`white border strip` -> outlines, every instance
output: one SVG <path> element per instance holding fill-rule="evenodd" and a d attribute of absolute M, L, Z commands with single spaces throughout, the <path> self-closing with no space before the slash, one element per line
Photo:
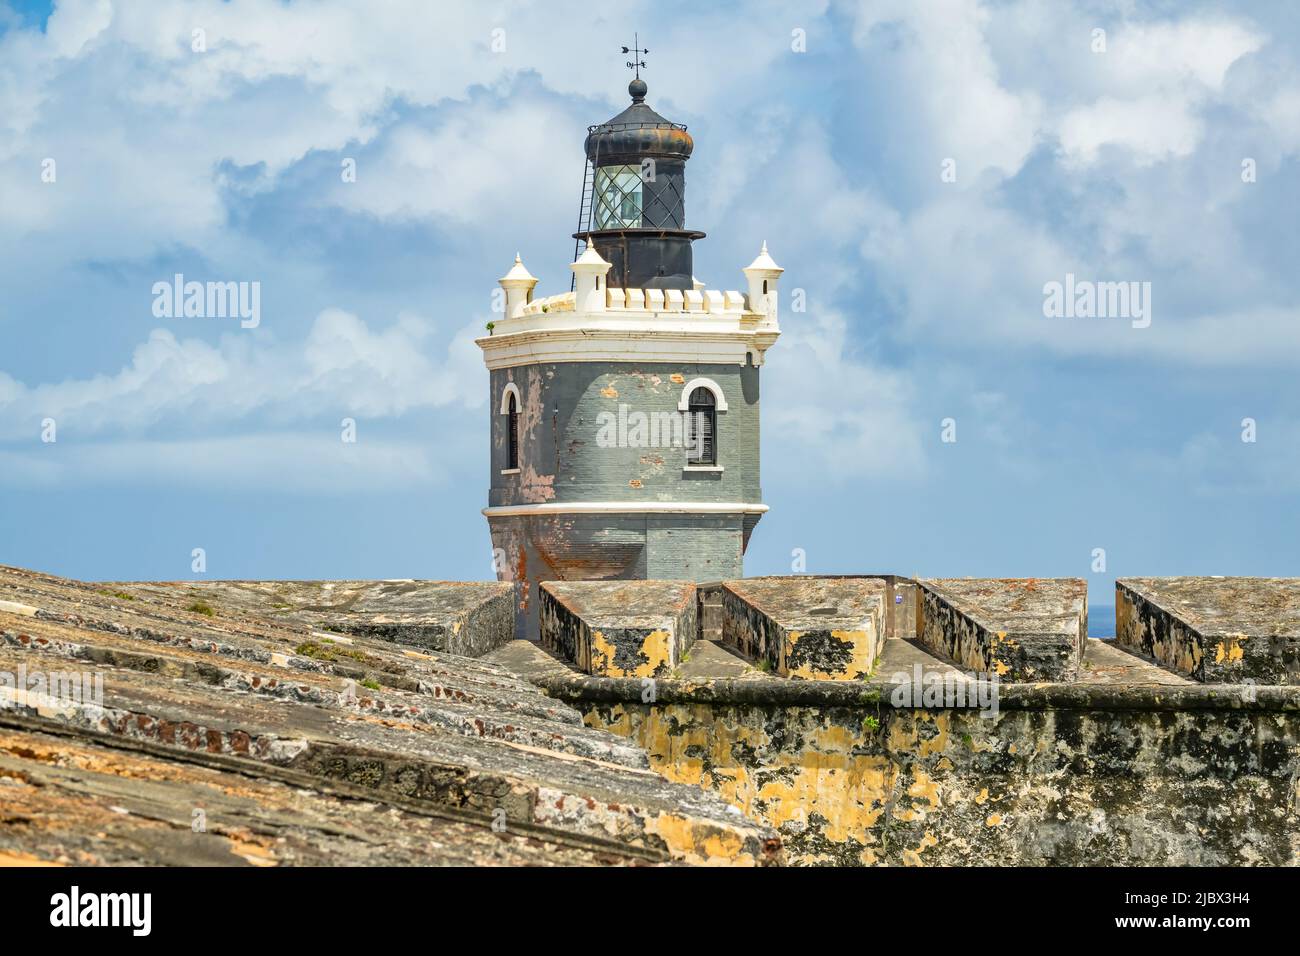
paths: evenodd
<path fill-rule="evenodd" d="M 520 515 L 555 514 L 681 513 L 688 514 L 709 514 L 732 513 L 761 514 L 769 511 L 769 506 L 761 503 L 667 502 L 649 502 L 641 504 L 633 502 L 584 502 L 562 503 L 546 503 L 482 508 L 482 513 L 489 518 Z"/>

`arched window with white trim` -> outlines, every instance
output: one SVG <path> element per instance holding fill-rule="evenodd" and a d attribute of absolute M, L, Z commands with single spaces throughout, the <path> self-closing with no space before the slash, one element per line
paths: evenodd
<path fill-rule="evenodd" d="M 727 402 L 721 387 L 712 379 L 700 377 L 687 382 L 684 386 L 679 399 L 678 410 L 686 415 L 687 467 L 721 470 L 717 465 L 717 413 L 727 412 Z"/>
<path fill-rule="evenodd" d="M 717 401 L 714 393 L 704 386 L 698 386 L 690 393 L 687 412 L 688 464 L 695 466 L 711 466 L 717 464 L 716 443 L 716 422 Z"/>
<path fill-rule="evenodd" d="M 502 472 L 513 472 L 519 470 L 519 413 L 521 405 L 519 389 L 515 383 L 511 382 L 505 385 L 501 396 L 500 413 L 506 417 L 506 466 Z"/>
<path fill-rule="evenodd" d="M 512 393 L 508 398 L 508 434 L 507 439 L 508 447 L 507 468 L 511 470 L 519 469 L 518 415 L 518 406 L 515 398 Z"/>
<path fill-rule="evenodd" d="M 684 385 L 679 398 L 678 410 L 683 412 L 688 410 L 689 403 L 696 389 L 702 387 L 706 389 L 712 394 L 717 412 L 726 412 L 728 408 L 727 402 L 721 386 L 710 378 L 698 377 L 689 381 Z"/>

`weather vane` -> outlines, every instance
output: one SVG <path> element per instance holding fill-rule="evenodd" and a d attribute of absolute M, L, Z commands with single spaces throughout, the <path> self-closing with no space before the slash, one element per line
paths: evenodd
<path fill-rule="evenodd" d="M 634 34 L 634 46 L 630 48 L 623 46 L 621 51 L 625 54 L 631 53 L 635 59 L 627 61 L 626 66 L 631 69 L 634 69 L 636 78 L 639 79 L 639 69 L 647 67 L 645 61 L 639 58 L 644 54 L 648 54 L 648 49 L 639 48 L 639 34 Z"/>

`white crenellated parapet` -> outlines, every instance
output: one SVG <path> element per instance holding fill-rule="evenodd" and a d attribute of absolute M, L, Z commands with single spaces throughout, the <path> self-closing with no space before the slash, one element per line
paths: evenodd
<path fill-rule="evenodd" d="M 530 299 L 513 317 L 523 319 L 560 313 L 607 313 L 657 315 L 674 314 L 702 317 L 724 317 L 735 320 L 764 317 L 747 309 L 747 296 L 736 290 L 625 289 L 612 287 L 594 288 L 595 279 L 588 278 L 585 284 L 580 276 L 575 282 L 575 291 L 546 297 Z"/>
<path fill-rule="evenodd" d="M 498 282 L 505 291 L 506 299 L 504 313 L 507 318 L 515 318 L 523 314 L 524 308 L 531 300 L 533 290 L 538 281 L 523 265 L 517 252 L 513 266 Z"/>
<path fill-rule="evenodd" d="M 760 253 L 750 265 L 743 270 L 748 280 L 748 299 L 750 311 L 763 315 L 768 320 L 775 323 L 778 317 L 778 301 L 777 287 L 780 275 L 784 272 L 783 268 L 777 265 L 768 253 L 766 242 L 764 240 Z"/>
<path fill-rule="evenodd" d="M 574 290 L 575 294 L 574 307 L 576 311 L 589 313 L 605 311 L 607 298 L 606 277 L 613 265 L 602 258 L 596 249 L 592 241 L 588 239 L 584 253 L 570 266 L 575 276 Z"/>
<path fill-rule="evenodd" d="M 515 267 L 500 281 L 507 294 L 507 317 L 495 323 L 490 335 L 476 339 L 489 368 L 505 368 L 542 362 L 587 361 L 633 361 L 762 365 L 765 353 L 780 335 L 776 312 L 776 282 L 783 270 L 763 251 L 745 271 L 750 286 L 748 295 L 735 290 L 709 289 L 696 279 L 689 289 L 609 288 L 608 275 L 613 267 L 590 244 L 572 265 L 575 290 L 546 297 L 533 297 L 536 282 L 516 256 Z"/>

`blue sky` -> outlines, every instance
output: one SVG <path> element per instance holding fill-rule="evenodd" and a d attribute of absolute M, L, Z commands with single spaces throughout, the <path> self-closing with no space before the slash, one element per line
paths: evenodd
<path fill-rule="evenodd" d="M 1113 578 L 1131 574 L 1299 574 L 1300 396 L 1296 210 L 1300 208 L 1300 7 L 1290 3 L 946 2 L 683 4 L 466 3 L 80 2 L 0 5 L 0 561 L 90 579 L 191 578 L 191 549 L 205 548 L 209 577 L 489 577 L 487 376 L 472 340 L 491 316 L 491 292 L 519 250 L 544 295 L 567 289 L 585 129 L 624 108 L 628 75 L 618 48 L 638 29 L 649 48 L 649 102 L 696 136 L 687 195 L 688 224 L 709 234 L 696 245 L 696 274 L 714 288 L 736 288 L 763 239 L 784 268 L 783 334 L 764 366 L 763 487 L 770 510 L 750 542 L 747 573 L 788 573 L 793 548 L 806 550 L 808 572 L 1088 577 L 1095 604 L 1111 604 Z M 179 272 L 192 279 L 261 282 L 261 322 L 154 317 L 152 285 Z M 1084 280 L 1151 283 L 1151 320 L 1044 317 L 1043 286 L 1070 273 Z M 357 444 L 339 442 L 341 418 L 357 420 Z M 806 290 L 807 312 L 790 310 L 791 290 Z M 43 419 L 56 421 L 57 442 L 41 441 Z M 341 181 L 343 160 L 356 160 L 357 182 Z M 941 441 L 943 419 L 956 421 L 956 442 Z M 1256 421 L 1256 442 L 1241 441 L 1244 418 Z"/>

